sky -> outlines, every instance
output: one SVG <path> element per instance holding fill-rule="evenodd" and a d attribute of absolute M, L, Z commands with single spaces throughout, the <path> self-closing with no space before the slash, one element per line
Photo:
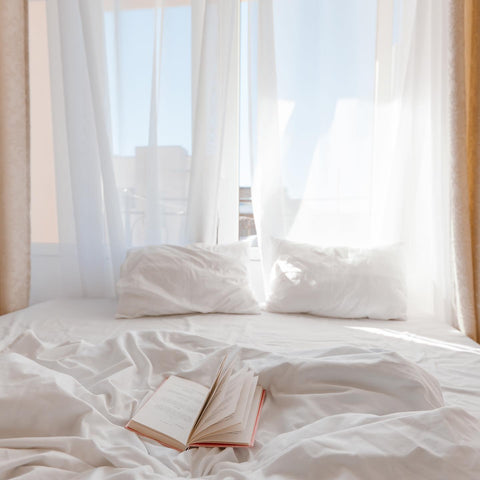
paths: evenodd
<path fill-rule="evenodd" d="M 332 149 L 330 138 L 339 106 L 344 110 L 352 99 L 371 104 L 374 96 L 376 0 L 274 0 L 275 57 L 277 70 L 278 93 L 284 130 L 281 147 L 283 157 L 278 161 L 288 177 L 287 185 L 294 197 L 303 191 L 314 157 L 327 158 Z M 158 145 L 181 145 L 190 155 L 192 146 L 191 125 L 191 9 L 187 4 L 163 9 L 138 9 L 124 10 L 115 17 L 115 12 L 105 12 L 105 28 L 111 97 L 113 141 L 117 155 L 134 156 L 136 146 L 147 145 L 151 136 L 155 134 Z M 248 33 L 249 7 L 251 27 L 256 25 L 256 2 L 241 2 L 241 27 L 240 164 L 240 185 L 250 185 L 252 177 L 249 136 L 248 86 L 249 74 L 254 80 L 256 65 L 248 62 Z M 365 132 L 372 127 L 371 110 L 354 107 L 353 115 L 357 121 L 340 124 L 334 128 L 357 128 Z M 150 128 L 152 89 L 152 68 L 154 55 L 158 58 L 156 76 L 158 81 L 155 91 L 157 103 L 155 132 Z M 250 52 L 255 55 L 256 34 L 251 35 Z"/>

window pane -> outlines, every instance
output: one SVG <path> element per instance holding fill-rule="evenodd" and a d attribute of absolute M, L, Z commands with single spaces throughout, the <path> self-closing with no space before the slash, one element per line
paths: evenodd
<path fill-rule="evenodd" d="M 106 11 L 104 20 L 105 28 L 114 155 L 114 164 L 128 246 L 157 242 L 160 237 L 165 243 L 175 243 L 182 237 L 185 225 L 192 145 L 192 62 L 191 7 L 190 2 L 164 2 L 165 8 L 154 8 L 157 2 L 141 2 L 120 10 L 111 9 Z"/>
<path fill-rule="evenodd" d="M 267 48 L 272 59 L 273 74 L 269 76 L 278 114 L 278 158 L 275 157 L 284 193 L 285 222 L 291 235 L 301 237 L 304 232 L 314 235 L 315 225 L 318 225 L 318 240 L 333 243 L 350 232 L 359 237 L 365 232 L 362 227 L 368 220 L 370 196 L 370 174 L 372 162 L 373 116 L 375 77 L 376 0 L 346 0 L 338 3 L 328 0 L 276 0 L 272 2 L 273 18 L 259 18 L 259 0 L 251 0 L 242 4 L 242 86 L 241 159 L 240 178 L 251 187 L 256 161 L 258 136 L 263 134 L 256 126 L 258 76 L 264 65 L 257 62 L 259 32 L 262 32 L 262 48 Z M 271 29 L 266 28 L 268 20 L 272 22 Z M 271 38 L 265 38 L 269 31 L 273 32 Z M 330 225 L 328 232 L 321 225 Z"/>

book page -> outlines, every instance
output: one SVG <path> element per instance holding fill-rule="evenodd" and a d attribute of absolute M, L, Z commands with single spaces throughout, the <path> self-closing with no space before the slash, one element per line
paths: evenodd
<path fill-rule="evenodd" d="M 198 423 L 195 428 L 195 432 L 199 432 L 208 427 L 233 414 L 236 410 L 239 399 L 241 395 L 241 391 L 245 383 L 245 379 L 253 376 L 253 372 L 248 372 L 246 368 L 245 368 L 233 375 L 219 388 L 218 393 L 209 405 L 205 409 L 201 422 Z"/>
<path fill-rule="evenodd" d="M 218 435 L 218 434 L 238 432 L 242 431 L 245 429 L 250 409 L 257 384 L 258 377 L 250 377 L 246 376 L 241 390 L 241 394 L 234 413 L 223 419 L 217 423 L 209 425 L 201 429 L 197 426 L 194 430 L 192 442 L 196 442 L 203 441 L 204 438 Z M 253 371 L 249 373 L 253 375 Z"/>
<path fill-rule="evenodd" d="M 244 385 L 240 399 L 234 414 L 224 421 L 220 422 L 222 428 L 217 430 L 218 433 L 235 432 L 244 430 L 248 419 L 249 412 L 257 385 L 258 377 L 251 377 L 245 385 Z"/>
<path fill-rule="evenodd" d="M 209 392 L 208 388 L 189 380 L 174 376 L 170 376 L 159 388 L 148 401 L 132 419 L 134 421 L 160 433 L 168 436 L 186 445 L 191 431 Z"/>
<path fill-rule="evenodd" d="M 213 434 L 203 439 L 199 443 L 191 442 L 195 445 L 202 445 L 202 442 L 218 444 L 234 444 L 248 446 L 246 445 L 251 445 L 253 437 L 257 417 L 260 408 L 263 392 L 263 388 L 260 386 L 256 386 L 253 398 L 252 403 L 248 411 L 245 428 L 240 432 Z"/>
<path fill-rule="evenodd" d="M 202 411 L 195 423 L 193 430 L 202 422 L 204 416 L 208 410 L 208 408 L 212 401 L 223 391 L 222 388 L 223 384 L 227 382 L 231 375 L 234 367 L 234 363 L 236 359 L 235 355 L 228 354 L 224 356 L 222 361 L 213 383 L 208 392 L 207 398 L 202 407 Z"/>

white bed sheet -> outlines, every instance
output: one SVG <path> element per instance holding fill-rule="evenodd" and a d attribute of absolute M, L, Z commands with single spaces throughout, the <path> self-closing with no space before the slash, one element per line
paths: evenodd
<path fill-rule="evenodd" d="M 322 319 L 305 315 L 281 315 L 264 312 L 260 315 L 189 315 L 129 320 L 114 319 L 115 303 L 111 300 L 63 300 L 43 303 L 0 318 L 0 478 L 233 478 L 285 478 L 360 479 L 409 478 L 480 479 L 480 347 L 457 331 L 441 323 Z M 175 373 L 208 383 L 223 352 L 236 347 L 242 358 L 260 373 L 260 381 L 269 391 L 258 429 L 256 446 L 251 449 L 194 449 L 181 454 L 139 437 L 122 427 L 134 411 L 167 374 Z"/>

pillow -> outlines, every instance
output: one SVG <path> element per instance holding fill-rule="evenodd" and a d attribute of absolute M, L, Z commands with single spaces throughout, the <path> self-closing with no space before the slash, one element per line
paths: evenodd
<path fill-rule="evenodd" d="M 342 247 L 321 247 L 284 240 L 272 239 L 272 244 L 274 264 L 271 271 L 270 286 L 265 308 L 273 312 L 296 313 L 307 313 L 326 317 L 392 319 L 406 319 L 406 287 L 402 249 L 397 245 L 369 249 Z"/>
<path fill-rule="evenodd" d="M 209 246 L 198 244 L 187 247 L 167 245 L 146 247 L 129 251 L 121 269 L 117 287 L 118 298 L 117 317 L 128 318 L 197 312 L 204 313 L 216 312 L 246 314 L 259 313 L 259 306 L 250 289 L 248 270 L 248 242 L 238 242 L 227 245 Z"/>

